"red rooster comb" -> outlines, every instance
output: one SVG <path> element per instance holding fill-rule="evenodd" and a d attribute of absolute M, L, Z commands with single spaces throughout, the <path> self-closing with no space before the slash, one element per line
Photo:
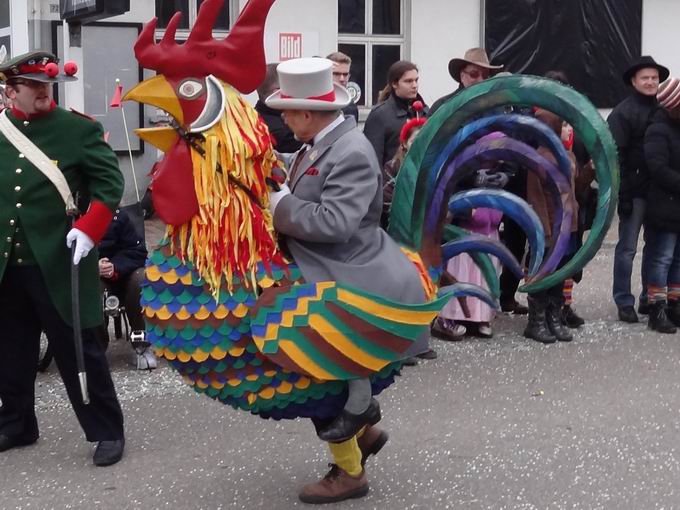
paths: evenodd
<path fill-rule="evenodd" d="M 266 68 L 263 39 L 265 22 L 269 11 L 275 0 L 250 0 L 243 10 L 227 37 L 223 40 L 215 40 L 212 35 L 212 29 L 225 0 L 205 0 L 201 5 L 195 24 L 185 44 L 177 44 L 175 40 L 176 31 L 182 15 L 179 11 L 171 19 L 159 44 L 155 44 L 156 17 L 146 24 L 134 46 L 136 58 L 144 68 L 154 70 L 170 78 L 181 78 L 190 75 L 201 78 L 211 74 L 230 84 L 243 93 L 250 93 L 261 83 L 265 76 Z"/>

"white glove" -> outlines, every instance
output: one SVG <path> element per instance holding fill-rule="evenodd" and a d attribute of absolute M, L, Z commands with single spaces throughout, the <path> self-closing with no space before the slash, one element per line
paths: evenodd
<path fill-rule="evenodd" d="M 84 256 L 85 258 L 94 246 L 93 240 L 86 234 L 80 230 L 73 227 L 66 236 L 66 244 L 69 249 L 75 241 L 75 251 L 73 259 L 73 262 L 76 266 Z"/>
<path fill-rule="evenodd" d="M 286 196 L 291 194 L 290 188 L 285 183 L 280 186 L 280 191 L 269 191 L 269 209 L 273 217 L 276 207 L 281 200 Z"/>

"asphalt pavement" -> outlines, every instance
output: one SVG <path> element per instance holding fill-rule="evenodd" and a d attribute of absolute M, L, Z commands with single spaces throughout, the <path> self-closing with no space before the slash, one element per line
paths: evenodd
<path fill-rule="evenodd" d="M 409 370 L 380 399 L 384 417 L 381 425 L 392 434 L 385 448 L 366 465 L 371 488 L 366 498 L 332 506 L 339 509 L 643 509 L 680 507 L 680 413 L 680 335 L 661 335 L 647 331 L 645 323 L 630 326 L 617 322 L 610 296 L 613 243 L 612 235 L 585 272 L 583 282 L 574 289 L 576 309 L 587 321 L 571 343 L 545 346 L 521 337 L 526 318 L 503 315 L 494 323 L 495 335 L 491 340 L 471 339 L 454 343 L 432 341 L 440 357 Z M 297 489 L 325 474 L 330 457 L 308 421 L 272 422 L 239 412 L 194 393 L 164 364 L 152 373 L 132 369 L 130 347 L 120 340 L 111 344 L 109 358 L 126 417 L 127 453 L 119 465 L 98 469 L 91 464 L 92 445 L 85 442 L 54 367 L 37 378 L 37 405 L 42 437 L 35 445 L 0 454 L 0 509 L 219 509 L 282 509 L 306 507 L 297 501 Z"/>

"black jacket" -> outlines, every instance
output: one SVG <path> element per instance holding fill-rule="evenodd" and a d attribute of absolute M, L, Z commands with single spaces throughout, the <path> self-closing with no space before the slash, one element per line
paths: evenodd
<path fill-rule="evenodd" d="M 350 116 L 354 117 L 357 124 L 358 126 L 359 120 L 359 112 L 358 107 L 355 102 L 351 102 L 349 105 L 342 109 L 343 114 L 346 116 Z"/>
<path fill-rule="evenodd" d="M 269 128 L 270 133 L 273 138 L 272 143 L 275 150 L 281 153 L 293 153 L 301 148 L 302 142 L 295 139 L 293 133 L 290 129 L 284 122 L 281 116 L 281 111 L 270 108 L 263 101 L 258 100 L 255 108 Z"/>
<path fill-rule="evenodd" d="M 111 222 L 103 238 L 98 245 L 99 258 L 107 258 L 113 263 L 115 273 L 117 278 L 123 278 L 127 276 L 137 269 L 144 266 L 147 255 L 147 250 L 143 239 L 137 233 L 128 215 L 124 211 L 117 209 Z"/>
<path fill-rule="evenodd" d="M 632 198 L 646 198 L 649 185 L 649 177 L 645 160 L 644 139 L 647 128 L 650 124 L 655 113 L 658 108 L 658 104 L 654 96 L 646 96 L 634 91 L 630 96 L 617 105 L 611 113 L 607 120 L 618 149 L 621 178 L 621 185 L 619 194 L 620 210 L 632 209 Z"/>
<path fill-rule="evenodd" d="M 407 106 L 405 101 L 397 99 L 392 95 L 385 101 L 377 105 L 371 110 L 364 127 L 364 135 L 369 139 L 375 150 L 381 168 L 393 158 L 400 144 L 399 139 L 400 132 L 406 121 L 415 117 L 415 112 Z M 427 116 L 429 110 L 426 106 L 422 114 Z M 420 96 L 416 99 L 424 103 Z"/>
<path fill-rule="evenodd" d="M 650 177 L 650 185 L 648 195 L 648 204 L 645 215 L 645 225 L 657 230 L 673 232 L 680 232 L 680 121 L 673 121 L 665 110 L 659 109 L 655 115 L 653 122 L 647 130 L 644 141 L 644 150 Z"/>
<path fill-rule="evenodd" d="M 462 84 L 459 84 L 459 87 L 455 91 L 440 98 L 433 104 L 430 111 L 430 115 L 434 115 L 435 112 L 445 103 L 450 99 L 462 91 L 464 88 Z"/>

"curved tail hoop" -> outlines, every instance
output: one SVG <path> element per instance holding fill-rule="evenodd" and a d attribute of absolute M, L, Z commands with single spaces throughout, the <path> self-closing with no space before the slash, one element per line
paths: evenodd
<path fill-rule="evenodd" d="M 431 199 L 451 153 L 444 158 L 443 154 L 462 126 L 485 112 L 504 106 L 536 106 L 553 112 L 572 125 L 593 160 L 599 188 L 596 214 L 590 234 L 576 254 L 561 268 L 549 274 L 544 270 L 548 265 L 547 259 L 535 278 L 519 289 L 524 292 L 536 292 L 550 288 L 581 269 L 592 259 L 600 247 L 615 212 L 619 186 L 619 175 L 616 148 L 606 123 L 589 100 L 573 89 L 550 79 L 531 76 L 516 75 L 490 79 L 462 91 L 442 106 L 423 128 L 410 150 L 398 175 L 390 217 L 389 232 L 398 241 L 414 249 L 420 249 L 427 232 L 426 223 L 435 201 Z M 437 176 L 433 182 L 432 173 Z M 561 230 L 569 227 L 563 224 Z"/>

